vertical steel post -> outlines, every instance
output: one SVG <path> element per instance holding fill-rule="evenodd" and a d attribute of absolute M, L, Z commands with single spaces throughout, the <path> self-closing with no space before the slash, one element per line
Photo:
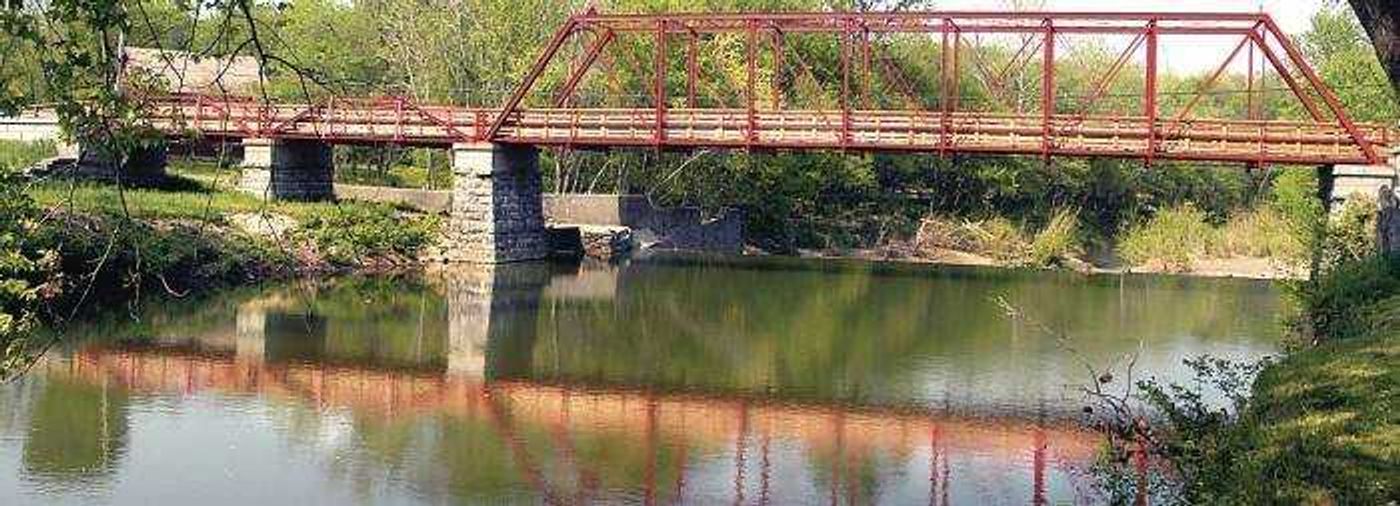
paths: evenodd
<path fill-rule="evenodd" d="M 955 114 L 960 107 L 961 93 L 961 69 L 962 36 L 961 27 L 954 24 L 953 40 L 953 70 L 951 76 L 953 83 L 952 110 Z"/>
<path fill-rule="evenodd" d="M 780 29 L 775 29 L 771 40 L 774 62 L 774 68 L 772 82 L 772 110 L 777 111 L 782 109 L 784 66 L 784 54 L 785 50 L 784 35 Z"/>
<path fill-rule="evenodd" d="M 956 77 L 951 77 L 950 70 L 955 52 L 950 52 L 949 40 L 952 23 L 951 19 L 945 18 L 943 21 L 940 72 L 941 93 L 940 104 L 941 113 L 940 126 L 940 138 L 939 145 L 940 155 L 946 156 L 949 147 L 951 100 L 952 94 L 950 90 L 952 86 L 951 81 Z"/>
<path fill-rule="evenodd" d="M 1158 114 L 1157 92 L 1158 80 L 1158 44 L 1157 21 L 1154 19 L 1148 23 L 1146 31 L 1146 69 L 1144 103 L 1144 115 L 1147 119 L 1147 136 L 1146 147 L 1144 155 L 1146 164 L 1150 167 L 1157 152 L 1158 132 L 1157 128 Z"/>
<path fill-rule="evenodd" d="M 863 107 L 868 110 L 874 109 L 873 102 L 873 73 L 872 56 L 870 36 L 870 31 L 868 27 L 862 25 L 861 34 L 861 41 L 863 81 Z"/>
<path fill-rule="evenodd" d="M 1255 63 L 1256 58 L 1255 53 L 1255 44 L 1251 37 L 1247 50 L 1247 89 L 1246 93 L 1247 101 L 1247 119 L 1251 120 L 1255 120 L 1257 115 L 1255 108 L 1256 104 L 1255 97 L 1255 80 L 1256 76 Z"/>
<path fill-rule="evenodd" d="M 747 113 L 747 131 L 746 140 L 750 147 L 758 140 L 756 104 L 757 54 L 758 21 L 751 19 L 748 23 L 747 50 L 747 84 L 746 91 Z"/>
<path fill-rule="evenodd" d="M 654 87 L 655 109 L 655 124 L 654 141 L 658 148 L 666 141 L 667 90 L 666 85 L 667 57 L 667 43 L 666 20 L 657 20 L 656 32 L 655 79 Z"/>
<path fill-rule="evenodd" d="M 839 45 L 841 60 L 842 86 L 841 97 L 841 127 L 840 142 L 843 149 L 848 148 L 851 140 L 850 73 L 851 69 L 850 54 L 850 25 L 848 20 L 843 20 Z"/>
<path fill-rule="evenodd" d="M 1048 160 L 1051 154 L 1053 129 L 1053 117 L 1055 113 L 1055 69 L 1054 65 L 1055 55 L 1055 34 L 1052 20 L 1047 17 L 1044 21 L 1044 35 L 1045 39 L 1042 99 L 1043 121 L 1042 155 Z"/>

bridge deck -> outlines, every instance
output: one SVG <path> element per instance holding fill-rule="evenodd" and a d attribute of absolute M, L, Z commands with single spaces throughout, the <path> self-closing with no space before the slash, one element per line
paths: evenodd
<path fill-rule="evenodd" d="M 939 111 L 825 110 L 749 111 L 745 109 L 609 109 L 558 109 L 522 109 L 509 120 L 494 141 L 500 142 L 590 148 L 645 146 L 668 148 L 825 149 L 938 153 L 970 153 L 1120 157 L 1127 158 L 1297 164 L 1366 164 L 1367 157 L 1344 128 L 1332 124 L 1283 121 L 1207 120 L 1174 121 L 1162 118 L 1150 124 L 1145 117 L 1060 114 L 1052 116 L 1048 130 L 1041 113 L 1007 114 L 968 112 L 945 114 Z M 149 109 L 152 126 L 172 136 L 193 135 L 229 138 L 257 137 L 315 139 L 333 143 L 393 143 L 430 146 L 483 141 L 498 110 L 418 105 L 402 100 L 368 101 L 330 101 L 318 104 L 269 104 L 245 100 L 182 99 L 158 99 Z M 1358 125 L 1367 142 L 1383 149 L 1393 144 L 1394 135 L 1386 126 Z"/>

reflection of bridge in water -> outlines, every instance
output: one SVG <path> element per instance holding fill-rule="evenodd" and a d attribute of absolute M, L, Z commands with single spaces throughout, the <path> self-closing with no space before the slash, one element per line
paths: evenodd
<path fill-rule="evenodd" d="M 935 492 L 946 486 L 949 462 L 968 457 L 1008 461 L 1032 460 L 1033 501 L 1044 501 L 1046 471 L 1072 472 L 1092 459 L 1096 436 L 1072 426 L 1045 426 L 1026 422 L 947 418 L 910 411 L 767 403 L 760 399 L 741 399 L 539 384 L 517 381 L 490 382 L 468 375 L 413 373 L 308 364 L 269 364 L 245 355 L 201 353 L 179 348 L 92 348 L 81 350 L 69 362 L 47 361 L 43 372 L 96 383 L 106 381 L 140 393 L 185 393 L 253 394 L 314 404 L 319 408 L 344 408 L 386 418 L 441 414 L 486 420 L 508 444 L 514 464 L 545 498 L 588 497 L 589 490 L 563 491 L 551 483 L 534 453 L 518 436 L 524 424 L 551 432 L 558 458 L 569 459 L 574 432 L 594 430 L 624 433 L 638 438 L 650 465 L 655 465 L 658 441 L 705 454 L 732 448 L 736 496 L 758 483 L 760 497 L 768 497 L 771 471 L 770 443 L 775 440 L 794 442 L 813 450 L 838 456 L 835 466 L 851 466 L 876 452 L 911 457 L 926 449 L 931 457 L 929 483 Z M 674 461 L 676 482 L 669 487 L 672 497 L 681 497 L 687 482 L 685 460 Z M 759 476 L 745 477 L 747 458 L 762 462 Z M 646 498 L 658 499 L 657 483 L 647 481 Z M 844 485 L 832 482 L 832 498 L 855 492 L 838 490 Z M 598 471 L 578 470 L 583 477 L 599 475 Z M 650 466 L 646 471 L 649 478 L 658 472 Z M 842 469 L 832 469 L 833 476 L 841 476 Z"/>
<path fill-rule="evenodd" d="M 270 297 L 240 304 L 236 329 L 128 346 L 94 344 L 77 349 L 69 360 L 49 359 L 40 366 L 47 375 L 122 386 L 137 393 L 247 395 L 330 410 L 344 410 L 385 422 L 440 415 L 490 426 L 506 455 L 478 457 L 508 459 L 515 474 L 547 502 L 578 502 L 600 497 L 600 483 L 617 480 L 615 469 L 591 468 L 577 441 L 618 435 L 643 465 L 623 472 L 639 474 L 634 492 L 645 504 L 694 497 L 690 489 L 728 483 L 730 497 L 709 496 L 697 501 L 782 502 L 780 476 L 793 476 L 790 467 L 821 465 L 829 480 L 812 480 L 811 489 L 822 487 L 833 502 L 859 502 L 870 486 L 858 473 L 868 466 L 915 469 L 927 474 L 930 503 L 947 502 L 957 471 L 979 460 L 1010 464 L 1005 469 L 1029 474 L 997 478 L 997 486 L 1028 485 L 1027 495 L 1036 503 L 1045 503 L 1050 482 L 1074 483 L 1073 475 L 1093 458 L 1097 436 L 1071 424 L 951 416 L 918 408 L 855 406 L 817 401 L 788 402 L 762 395 L 667 392 L 511 379 L 501 371 L 519 371 L 514 362 L 530 359 L 528 341 L 545 290 L 563 297 L 608 297 L 607 290 L 579 277 L 550 285 L 548 272 L 514 269 L 452 276 L 446 282 L 449 321 L 444 352 L 447 361 L 418 366 L 393 366 L 316 356 L 294 341 L 328 335 L 327 323 L 299 309 L 293 297 Z M 880 477 L 907 482 L 909 475 L 890 477 L 884 468 Z M 802 452 L 802 459 L 782 458 L 783 453 Z"/>

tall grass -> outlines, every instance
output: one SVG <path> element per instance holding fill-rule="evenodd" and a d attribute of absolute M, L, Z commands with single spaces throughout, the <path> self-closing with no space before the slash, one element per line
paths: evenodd
<path fill-rule="evenodd" d="M 1079 222 L 1079 213 L 1077 209 L 1058 209 L 1043 229 L 1036 233 L 1030 245 L 1030 262 L 1039 265 L 1049 265 L 1058 264 L 1063 262 L 1079 252 L 1078 232 Z"/>
<path fill-rule="evenodd" d="M 1163 210 L 1146 222 L 1130 229 L 1122 237 L 1118 247 L 1119 256 L 1130 265 L 1142 265 L 1157 262 L 1166 270 L 1174 272 L 1188 272 L 1195 260 L 1206 255 L 1210 248 L 1215 229 L 1207 222 L 1207 214 L 1188 204 Z"/>
<path fill-rule="evenodd" d="M 1198 260 L 1247 257 L 1276 259 L 1288 264 L 1301 264 L 1307 261 L 1309 248 L 1307 239 L 1299 234 L 1286 215 L 1275 207 L 1267 205 L 1237 213 L 1221 226 L 1212 225 L 1205 213 L 1189 204 L 1161 211 L 1150 220 L 1131 228 L 1120 237 L 1118 252 L 1122 260 L 1129 265 L 1137 266 L 1155 264 L 1166 270 L 1174 272 L 1188 272 Z"/>
<path fill-rule="evenodd" d="M 1222 228 L 1217 231 L 1209 251 L 1215 257 L 1269 257 L 1301 262 L 1307 259 L 1306 244 L 1293 230 L 1285 216 L 1272 206 L 1262 206 L 1253 210 L 1236 214 Z"/>
<path fill-rule="evenodd" d="M 1028 233 L 1024 228 L 1005 218 L 1000 217 L 979 221 L 950 219 L 945 217 L 931 217 L 923 219 L 915 240 L 915 247 L 921 251 L 942 249 L 977 254 L 1011 265 L 1051 266 L 1062 263 L 1080 251 L 1078 210 L 1060 209 L 1055 212 L 1046 226 L 1033 233 Z"/>
<path fill-rule="evenodd" d="M 25 142 L 0 140 L 0 168 L 9 168 L 16 169 L 23 168 L 50 157 L 57 156 L 57 145 L 52 141 Z"/>

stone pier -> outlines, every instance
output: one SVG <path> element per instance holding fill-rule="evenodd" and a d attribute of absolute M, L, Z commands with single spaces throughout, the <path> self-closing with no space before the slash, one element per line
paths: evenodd
<path fill-rule="evenodd" d="M 244 151 L 240 189 L 246 192 L 274 200 L 297 200 L 306 201 L 329 200 L 334 198 L 334 171 L 331 145 L 320 141 L 281 139 L 245 139 L 243 143 Z"/>
<path fill-rule="evenodd" d="M 454 187 L 448 227 L 444 234 L 443 255 L 447 261 L 492 264 L 546 259 L 549 249 L 543 213 L 541 176 L 539 166 L 539 150 L 533 147 L 483 143 L 453 145 L 452 152 Z"/>
<path fill-rule="evenodd" d="M 115 160 L 116 156 L 101 149 L 85 146 L 77 147 L 77 158 L 69 175 L 82 179 L 88 179 L 109 182 L 119 182 L 128 186 L 149 186 L 163 181 L 166 177 L 167 151 L 164 145 L 136 149 L 129 153 L 124 161 Z"/>

